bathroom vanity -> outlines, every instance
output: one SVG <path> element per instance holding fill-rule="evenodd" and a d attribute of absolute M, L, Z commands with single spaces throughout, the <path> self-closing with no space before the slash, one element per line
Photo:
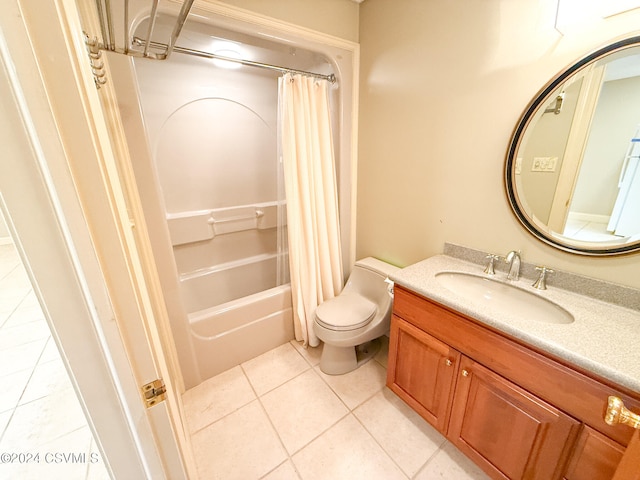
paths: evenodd
<path fill-rule="evenodd" d="M 635 332 L 640 332 L 640 313 L 558 290 L 532 293 L 563 307 L 573 318 L 569 324 L 522 319 L 517 310 L 510 316 L 444 288 L 437 278 L 438 273 L 451 271 L 482 276 L 482 267 L 442 255 L 401 270 L 396 277 L 395 296 L 390 338 L 387 386 L 495 479 L 541 479 L 594 480 L 611 479 L 634 430 L 624 425 L 609 426 L 603 419 L 609 396 L 617 396 L 631 411 L 640 412 L 640 381 L 637 342 L 629 339 L 629 333 L 613 333 L 613 341 L 597 337 L 623 324 L 634 323 Z M 522 285 L 530 286 L 531 280 L 523 280 Z"/>

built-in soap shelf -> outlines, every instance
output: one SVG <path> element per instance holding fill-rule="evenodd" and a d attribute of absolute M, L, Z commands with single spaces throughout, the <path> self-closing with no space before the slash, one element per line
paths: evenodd
<path fill-rule="evenodd" d="M 286 224 L 286 205 L 275 202 L 244 206 L 240 206 L 207 210 L 191 211 L 169 214 L 166 217 L 171 239 L 173 246 L 181 245 L 213 239 L 216 235 L 220 235 L 256 229 L 261 230 L 277 227 L 278 221 L 278 207 L 282 208 L 282 222 Z"/>

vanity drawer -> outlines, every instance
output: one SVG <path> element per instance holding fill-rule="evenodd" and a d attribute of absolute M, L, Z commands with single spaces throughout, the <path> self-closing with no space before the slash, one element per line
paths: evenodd
<path fill-rule="evenodd" d="M 394 313 L 400 317 L 481 364 L 506 378 L 623 445 L 627 445 L 633 433 L 632 429 L 607 425 L 603 420 L 608 396 L 615 395 L 621 398 L 631 411 L 640 411 L 640 396 L 622 390 L 570 367 L 516 340 L 489 328 L 472 319 L 417 295 L 395 284 Z"/>

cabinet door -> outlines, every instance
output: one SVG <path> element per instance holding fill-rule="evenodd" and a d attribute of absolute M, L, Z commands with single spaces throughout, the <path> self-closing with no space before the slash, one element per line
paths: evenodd
<path fill-rule="evenodd" d="M 613 480 L 640 480 L 640 429 L 636 428 L 612 479 Z"/>
<path fill-rule="evenodd" d="M 448 421 L 449 407 L 453 391 L 456 369 L 461 355 L 447 345 L 396 316 L 392 316 L 387 381 L 387 386 L 437 429 L 445 434 Z"/>
<path fill-rule="evenodd" d="M 467 358 L 462 356 L 448 436 L 455 445 L 494 478 L 550 480 L 560 478 L 570 445 L 580 424 L 575 420 L 505 379 Z"/>
<path fill-rule="evenodd" d="M 567 480 L 611 480 L 622 457 L 625 451 L 624 447 L 605 436 L 585 425 L 582 431 L 573 452 L 566 472 L 564 478 Z"/>

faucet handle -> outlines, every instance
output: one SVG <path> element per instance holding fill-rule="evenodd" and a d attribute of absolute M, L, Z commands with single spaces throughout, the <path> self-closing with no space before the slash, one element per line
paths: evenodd
<path fill-rule="evenodd" d="M 501 256 L 493 254 L 489 254 L 484 258 L 489 259 L 488 265 L 483 272 L 489 275 L 493 275 L 495 274 L 494 265 L 495 260 L 499 260 Z"/>
<path fill-rule="evenodd" d="M 537 280 L 532 285 L 535 289 L 546 290 L 546 279 L 548 274 L 554 273 L 554 270 L 551 269 L 544 266 L 536 266 L 536 270 L 540 271 L 540 274 Z"/>

